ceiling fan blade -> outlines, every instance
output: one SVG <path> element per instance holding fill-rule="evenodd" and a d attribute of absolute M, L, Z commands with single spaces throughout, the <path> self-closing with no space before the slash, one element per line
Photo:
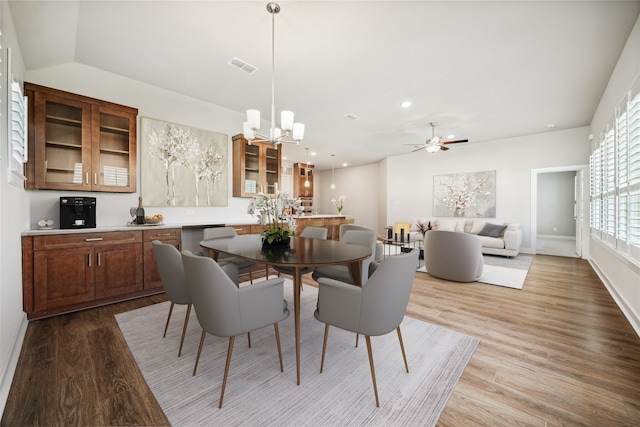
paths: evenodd
<path fill-rule="evenodd" d="M 440 150 L 443 151 L 449 150 L 449 148 L 444 146 L 442 146 L 441 145 Z"/>
<path fill-rule="evenodd" d="M 416 151 L 424 150 L 424 147 L 421 146 L 421 147 L 415 149 L 411 151 L 411 153 L 418 152 Z"/>
<path fill-rule="evenodd" d="M 447 141 L 442 142 L 442 144 L 448 144 L 459 143 L 463 143 L 468 142 L 468 139 L 463 139 L 465 140 L 461 140 Z"/>

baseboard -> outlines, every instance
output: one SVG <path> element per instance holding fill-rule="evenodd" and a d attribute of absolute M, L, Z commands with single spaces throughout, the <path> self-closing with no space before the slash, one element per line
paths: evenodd
<path fill-rule="evenodd" d="M 25 315 L 22 320 L 12 345 L 10 355 L 2 371 L 0 386 L 0 414 L 4 413 L 4 410 L 8 397 L 19 358 L 21 350 L 28 324 L 29 323 Z"/>
<path fill-rule="evenodd" d="M 589 263 L 605 286 L 610 294 L 625 316 L 638 336 L 640 337 L 640 320 L 630 308 L 608 280 L 606 276 L 591 259 L 587 259 Z"/>
<path fill-rule="evenodd" d="M 547 239 L 564 240 L 574 240 L 577 238 L 574 236 L 552 235 L 537 235 L 537 238 Z"/>

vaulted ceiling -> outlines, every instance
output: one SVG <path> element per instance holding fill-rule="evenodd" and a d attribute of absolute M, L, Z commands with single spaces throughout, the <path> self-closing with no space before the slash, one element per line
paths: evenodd
<path fill-rule="evenodd" d="M 385 157 L 408 152 L 431 136 L 430 122 L 438 122 L 437 133 L 470 139 L 470 144 L 588 125 L 640 10 L 639 1 L 442 1 L 281 1 L 281 11 L 275 18 L 275 110 L 292 110 L 307 129 L 301 147 L 284 149 L 293 160 L 304 161 L 304 147 L 318 153 L 313 159 L 320 169 L 330 167 L 333 153 L 337 164 L 344 162 L 354 165 L 376 162 Z M 239 111 L 257 107 L 267 120 L 271 113 L 271 16 L 266 10 L 267 1 L 8 1 L 27 71 L 69 62 L 81 63 Z M 250 75 L 227 64 L 235 56 L 259 69 Z M 345 118 L 349 113 L 361 117 L 355 121 Z M 406 109 L 400 103 L 411 100 L 412 106 Z M 456 155 L 454 149 L 437 155 Z M 413 155 L 431 155 L 421 151 Z"/>

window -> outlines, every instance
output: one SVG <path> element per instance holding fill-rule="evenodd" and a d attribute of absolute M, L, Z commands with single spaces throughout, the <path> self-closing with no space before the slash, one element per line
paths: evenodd
<path fill-rule="evenodd" d="M 17 186 L 22 187 L 23 183 L 26 178 L 24 174 L 24 164 L 27 160 L 27 100 L 23 93 L 23 84 L 15 79 L 11 67 L 11 50 L 8 48 L 8 99 L 9 103 L 8 112 L 9 118 L 8 122 L 9 160 L 9 182 Z"/>
<path fill-rule="evenodd" d="M 640 265 L 640 77 L 632 87 L 623 101 L 616 109 L 614 119 L 606 126 L 590 156 L 590 208 L 590 224 L 593 237 L 605 242 L 625 257 Z"/>

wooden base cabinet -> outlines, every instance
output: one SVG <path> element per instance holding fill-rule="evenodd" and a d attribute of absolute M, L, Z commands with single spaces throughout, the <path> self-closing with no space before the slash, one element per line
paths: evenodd
<path fill-rule="evenodd" d="M 171 244 L 181 251 L 181 229 L 163 229 L 159 230 L 143 230 L 144 250 L 144 290 L 155 289 L 162 290 L 162 283 L 155 258 L 152 241 L 158 240 L 166 244 Z"/>
<path fill-rule="evenodd" d="M 139 230 L 123 231 L 40 235 L 36 236 L 23 236 L 23 308 L 29 319 L 34 319 L 157 293 L 163 289 L 145 289 L 143 274 L 143 231 Z"/>

